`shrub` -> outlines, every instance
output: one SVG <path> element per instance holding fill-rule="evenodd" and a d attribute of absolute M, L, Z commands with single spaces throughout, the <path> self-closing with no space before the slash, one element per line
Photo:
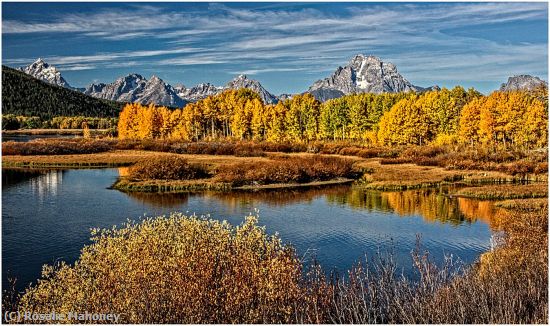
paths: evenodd
<path fill-rule="evenodd" d="M 173 214 L 169 217 L 147 219 L 138 224 L 130 223 L 120 229 L 96 231 L 92 244 L 84 248 L 78 261 L 72 266 L 62 264 L 56 267 L 44 267 L 43 278 L 36 286 L 29 288 L 22 298 L 19 306 L 21 311 L 67 313 L 73 311 L 105 312 L 122 313 L 122 323 L 288 323 L 292 321 L 293 306 L 301 294 L 298 284 L 301 271 L 300 263 L 292 248 L 284 246 L 278 237 L 267 235 L 264 229 L 257 226 L 256 217 L 248 217 L 244 223 L 237 227 L 232 227 L 228 223 Z"/>
<path fill-rule="evenodd" d="M 3 308 L 17 307 L 19 312 L 43 313 L 80 311 L 122 313 L 123 323 L 307 323 L 486 324 L 548 323 L 548 202 L 536 201 L 533 206 L 523 202 L 512 212 L 500 212 L 496 218 L 499 229 L 505 232 L 504 241 L 491 251 L 482 255 L 479 262 L 468 268 L 448 257 L 442 266 L 436 266 L 418 246 L 411 255 L 418 274 L 414 281 L 398 273 L 392 255 L 381 255 L 353 267 L 345 277 L 327 273 L 316 263 L 302 273 L 301 263 L 292 248 L 284 245 L 278 237 L 267 235 L 264 228 L 257 227 L 257 217 L 249 217 L 237 228 L 226 223 L 174 213 L 169 217 L 149 218 L 138 224 L 130 222 L 120 229 L 93 231 L 92 244 L 85 247 L 75 265 L 44 266 L 42 279 L 19 297 L 5 292 Z"/>
<path fill-rule="evenodd" d="M 163 156 L 152 158 L 138 162 L 129 168 L 128 175 L 131 179 L 138 180 L 154 179 L 167 180 L 187 180 L 204 178 L 210 176 L 207 170 L 203 165 L 193 164 L 189 164 L 187 160 L 176 155 L 172 155 L 170 156 Z"/>

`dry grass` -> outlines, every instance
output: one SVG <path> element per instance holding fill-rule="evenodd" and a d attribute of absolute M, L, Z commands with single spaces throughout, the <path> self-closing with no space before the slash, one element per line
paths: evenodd
<path fill-rule="evenodd" d="M 10 141 L 2 143 L 2 155 L 56 155 L 79 154 L 84 154 L 104 152 L 109 151 L 112 147 L 114 141 L 102 140 L 76 139 L 61 140 L 59 139 L 40 139 L 27 142 L 18 142 Z"/>
<path fill-rule="evenodd" d="M 325 181 L 337 178 L 355 178 L 359 175 L 353 167 L 354 162 L 353 160 L 330 156 L 312 155 L 303 155 L 301 156 L 275 157 L 269 161 L 260 163 L 243 163 L 220 166 L 217 170 L 215 177 L 216 182 L 230 183 L 236 186 L 260 184 L 301 183 L 316 181 Z"/>
<path fill-rule="evenodd" d="M 8 166 L 27 167 L 31 166 L 40 167 L 67 167 L 90 166 L 106 167 L 111 166 L 126 166 L 131 165 L 143 160 L 175 155 L 174 154 L 162 152 L 155 152 L 143 150 L 116 150 L 112 152 L 88 154 L 60 155 L 6 156 L 2 156 L 3 166 Z M 240 157 L 228 156 L 179 154 L 179 156 L 189 160 L 190 163 L 218 165 L 223 164 L 229 164 L 248 161 L 259 162 L 268 160 L 267 158 L 259 157 Z"/>
<path fill-rule="evenodd" d="M 476 187 L 470 187 L 461 189 L 455 193 L 455 195 L 465 197 L 481 199 L 487 199 L 492 200 L 496 199 L 500 200 L 528 198 L 537 198 L 548 197 L 548 184 L 516 185 L 506 184 L 504 185 L 495 185 Z"/>
<path fill-rule="evenodd" d="M 495 206 L 498 207 L 510 210 L 529 211 L 536 211 L 541 210 L 548 205 L 548 198 L 539 198 L 535 199 L 513 199 L 500 201 L 495 203 Z"/>
<path fill-rule="evenodd" d="M 201 179 L 209 177 L 210 174 L 206 166 L 199 164 L 190 164 L 187 159 L 177 155 L 172 155 L 170 156 L 164 156 L 143 160 L 133 165 L 129 170 L 128 178 L 135 180 L 147 180 L 151 179 L 156 180 L 186 180 Z"/>
<path fill-rule="evenodd" d="M 20 129 L 18 130 L 3 130 L 1 134 L 12 135 L 16 134 L 21 135 L 83 135 L 83 129 Z M 109 133 L 110 129 L 90 129 L 90 132 L 94 135 L 104 135 Z"/>
<path fill-rule="evenodd" d="M 461 146 L 457 147 L 443 146 L 429 146 L 413 146 L 403 150 L 396 160 L 385 160 L 384 163 L 389 164 L 393 162 L 408 162 L 423 166 L 437 166 L 457 170 L 473 170 L 496 171 L 511 175 L 543 174 L 548 173 L 547 150 L 543 149 L 538 151 L 530 151 L 519 149 L 506 149 L 481 146 L 475 147 Z"/>

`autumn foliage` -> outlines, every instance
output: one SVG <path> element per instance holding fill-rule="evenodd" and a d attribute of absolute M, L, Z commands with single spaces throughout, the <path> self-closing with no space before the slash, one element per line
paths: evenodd
<path fill-rule="evenodd" d="M 316 141 L 358 141 L 371 145 L 386 145 L 390 146 L 415 144 L 420 145 L 430 144 L 447 145 L 452 144 L 519 146 L 526 148 L 538 148 L 546 145 L 548 111 L 543 93 L 511 92 L 494 92 L 486 97 L 472 89 L 466 90 L 458 86 L 450 90 L 445 88 L 424 93 L 374 94 L 362 94 L 350 95 L 320 103 L 310 94 L 297 95 L 288 100 L 281 101 L 275 105 L 264 105 L 257 94 L 248 89 L 230 90 L 172 111 L 165 107 L 145 106 L 136 103 L 126 105 L 121 114 L 118 125 L 119 137 L 123 139 L 165 139 L 191 141 L 217 140 L 222 139 L 301 143 Z"/>
<path fill-rule="evenodd" d="M 139 223 L 130 222 L 121 228 L 94 231 L 91 245 L 84 247 L 78 260 L 72 265 L 44 266 L 42 277 L 37 284 L 30 287 L 8 307 L 19 312 L 66 314 L 73 311 L 122 313 L 120 323 L 258 323 L 428 324 L 496 324 L 547 323 L 548 313 L 548 209 L 546 203 L 512 213 L 503 213 L 496 217 L 506 234 L 503 244 L 482 256 L 480 263 L 467 269 L 448 258 L 443 266 L 438 266 L 419 250 L 413 251 L 412 258 L 418 274 L 418 281 L 412 281 L 400 274 L 391 256 L 378 256 L 356 265 L 343 277 L 333 274 L 329 276 L 318 265 L 304 266 L 292 247 L 284 245 L 278 236 L 268 236 L 265 229 L 257 225 L 257 217 L 248 217 L 240 226 L 234 227 L 225 222 L 174 213 L 170 217 L 148 218 Z"/>

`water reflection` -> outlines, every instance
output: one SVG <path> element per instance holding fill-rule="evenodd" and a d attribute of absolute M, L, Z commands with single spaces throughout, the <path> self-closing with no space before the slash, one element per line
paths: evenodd
<path fill-rule="evenodd" d="M 43 170 L 25 169 L 2 169 L 2 185 L 3 189 L 6 189 L 29 180 L 35 178 L 48 172 Z"/>
<path fill-rule="evenodd" d="M 221 202 L 233 212 L 244 207 L 256 206 L 264 204 L 275 207 L 280 207 L 300 203 L 308 204 L 319 198 L 324 198 L 328 204 L 348 207 L 355 210 L 394 213 L 402 217 L 421 216 L 424 221 L 432 223 L 436 222 L 450 224 L 456 226 L 466 223 L 470 224 L 480 220 L 494 228 L 494 218 L 499 210 L 491 201 L 482 201 L 465 198 L 458 198 L 449 195 L 450 188 L 421 189 L 396 192 L 385 192 L 362 189 L 347 185 L 299 190 L 234 191 L 230 192 L 207 192 L 176 194 L 144 193 L 128 193 L 127 195 L 139 202 L 156 207 L 177 207 L 188 202 L 190 196 L 196 196 Z"/>
<path fill-rule="evenodd" d="M 161 208 L 176 208 L 187 203 L 189 199 L 190 194 L 186 193 L 168 193 L 162 194 L 156 193 L 136 192 L 128 193 L 129 197 L 134 201 L 138 203 L 148 205 L 152 207 Z"/>
<path fill-rule="evenodd" d="M 413 270 L 410 254 L 416 243 L 416 234 L 422 234 L 424 247 L 436 258 L 452 252 L 467 263 L 472 262 L 483 252 L 489 249 L 491 234 L 489 227 L 494 214 L 493 204 L 448 197 L 445 189 L 420 190 L 401 192 L 366 191 L 349 186 L 340 186 L 283 191 L 231 192 L 213 192 L 178 194 L 138 193 L 124 193 L 109 188 L 119 176 L 118 169 L 83 169 L 61 171 L 3 170 L 2 215 L 2 267 L 4 276 L 10 272 L 20 280 L 22 287 L 40 276 L 41 265 L 63 260 L 72 263 L 78 256 L 83 245 L 89 243 L 90 228 L 107 228 L 124 223 L 128 219 L 138 219 L 143 216 L 160 216 L 176 211 L 209 215 L 216 219 L 224 219 L 235 226 L 242 223 L 244 217 L 258 208 L 260 212 L 260 224 L 265 226 L 268 233 L 278 232 L 285 243 L 291 243 L 301 255 L 314 252 L 318 260 L 327 270 L 333 268 L 345 270 L 367 254 L 371 256 L 381 249 L 391 245 L 394 250 L 397 263 L 407 271 Z M 5 276 L 2 283 L 8 284 Z"/>
<path fill-rule="evenodd" d="M 59 139 L 57 138 L 68 139 L 80 137 L 80 135 L 64 134 L 58 135 L 60 134 L 9 134 L 3 133 L 1 139 L 2 137 L 2 142 L 12 141 L 19 142 L 27 142 L 39 139 L 53 139 L 51 138 Z"/>

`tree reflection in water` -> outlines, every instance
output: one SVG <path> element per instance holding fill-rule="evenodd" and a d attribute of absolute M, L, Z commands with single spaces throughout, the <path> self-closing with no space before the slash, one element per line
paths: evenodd
<path fill-rule="evenodd" d="M 432 222 L 447 223 L 453 225 L 459 225 L 465 223 L 473 223 L 480 220 L 489 225 L 492 229 L 496 228 L 495 217 L 499 210 L 492 202 L 449 196 L 449 188 L 438 188 L 411 190 L 395 192 L 387 192 L 368 190 L 346 185 L 320 188 L 277 190 L 217 192 L 213 191 L 190 193 L 128 193 L 128 195 L 142 203 L 157 207 L 176 207 L 187 204 L 190 196 L 201 196 L 211 200 L 222 202 L 227 208 L 236 209 L 244 205 L 266 204 L 276 207 L 299 203 L 310 203 L 315 199 L 323 198 L 330 204 L 349 207 L 353 209 L 380 212 L 396 213 L 402 217 L 421 216 L 425 221 Z"/>

